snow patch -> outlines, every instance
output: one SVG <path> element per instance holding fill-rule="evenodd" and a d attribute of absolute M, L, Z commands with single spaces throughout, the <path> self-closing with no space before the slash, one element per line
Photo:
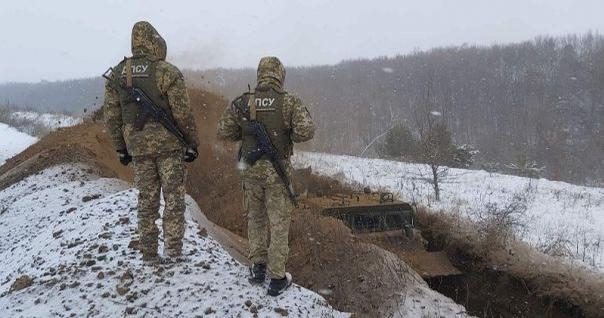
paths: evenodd
<path fill-rule="evenodd" d="M 0 165 L 4 164 L 6 161 L 38 141 L 38 139 L 27 134 L 20 132 L 14 128 L 7 125 L 3 123 L 0 123 Z"/>
<path fill-rule="evenodd" d="M 82 122 L 81 118 L 74 117 L 64 114 L 40 113 L 29 111 L 18 111 L 11 114 L 14 119 L 24 119 L 28 120 L 33 121 L 46 127 L 51 130 L 55 130 L 59 128 L 68 127 L 76 125 Z"/>

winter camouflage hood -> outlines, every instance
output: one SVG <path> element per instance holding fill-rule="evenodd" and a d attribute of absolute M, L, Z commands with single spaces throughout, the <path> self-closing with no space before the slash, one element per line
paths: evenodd
<path fill-rule="evenodd" d="M 165 40 L 161 37 L 157 31 L 149 22 L 144 21 L 140 21 L 134 24 L 132 31 L 131 43 L 133 55 L 149 55 L 157 58 L 163 60 L 166 58 L 167 48 Z"/>
<path fill-rule="evenodd" d="M 286 73 L 283 65 L 280 60 L 276 57 L 263 57 L 260 61 L 258 66 L 257 73 L 257 81 L 259 86 L 269 85 L 273 85 L 279 88 L 283 88 Z"/>

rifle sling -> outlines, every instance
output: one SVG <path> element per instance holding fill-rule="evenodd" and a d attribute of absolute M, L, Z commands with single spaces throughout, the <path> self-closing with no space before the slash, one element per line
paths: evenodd
<path fill-rule="evenodd" d="M 126 66 L 125 64 L 126 70 L 126 88 L 132 88 L 133 85 L 132 80 L 132 61 L 129 57 L 127 60 L 126 58 Z"/>
<path fill-rule="evenodd" d="M 248 101 L 248 105 L 250 114 L 250 120 L 252 121 L 256 121 L 257 117 L 257 113 L 256 115 L 257 109 L 256 111 L 255 97 L 254 93 L 251 93 Z"/>

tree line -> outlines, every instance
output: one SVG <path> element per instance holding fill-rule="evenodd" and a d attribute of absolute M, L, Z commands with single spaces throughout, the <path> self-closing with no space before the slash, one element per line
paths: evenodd
<path fill-rule="evenodd" d="M 317 136 L 310 146 L 311 150 L 345 154 L 377 156 L 388 132 L 400 125 L 407 126 L 411 135 L 419 137 L 430 114 L 438 113 L 456 145 L 470 145 L 479 152 L 475 159 L 474 167 L 496 171 L 513 172 L 584 184 L 602 184 L 604 177 L 604 47 L 604 38 L 596 33 L 558 37 L 541 37 L 522 43 L 482 47 L 465 45 L 457 47 L 440 48 L 393 57 L 346 61 L 333 66 L 287 67 L 286 86 L 306 102 L 318 125 Z M 185 73 L 190 82 L 221 92 L 229 99 L 247 90 L 247 85 L 255 83 L 255 71 L 251 69 L 217 69 L 205 71 L 190 71 Z"/>
<path fill-rule="evenodd" d="M 93 110 L 98 108 L 102 105 L 104 92 L 104 81 L 101 77 L 93 78 L 51 82 L 47 81 L 42 81 L 38 83 L 8 83 L 0 85 L 0 106 L 11 109 L 20 109 L 54 113 L 58 112 L 76 115 L 82 115 L 85 110 Z"/>

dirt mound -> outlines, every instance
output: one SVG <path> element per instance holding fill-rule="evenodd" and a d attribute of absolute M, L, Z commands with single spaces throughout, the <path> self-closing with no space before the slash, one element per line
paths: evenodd
<path fill-rule="evenodd" d="M 91 121 L 67 128 L 63 128 L 49 134 L 23 152 L 7 161 L 0 169 L 0 190 L 23 178 L 51 166 L 62 163 L 77 162 L 84 163 L 96 169 L 99 175 L 107 177 L 116 177 L 130 181 L 132 177 L 131 170 L 119 164 L 115 152 L 110 144 L 109 138 L 101 124 Z"/>
<path fill-rule="evenodd" d="M 294 275 L 300 284 L 321 294 L 336 308 L 357 313 L 363 316 L 379 316 L 392 312 L 392 308 L 388 308 L 387 304 L 395 302 L 398 292 L 402 292 L 417 284 L 423 284 L 422 278 L 396 256 L 374 245 L 363 243 L 339 220 L 317 216 L 319 211 L 297 209 L 293 214 L 290 237 L 290 257 L 288 261 L 288 268 Z"/>

